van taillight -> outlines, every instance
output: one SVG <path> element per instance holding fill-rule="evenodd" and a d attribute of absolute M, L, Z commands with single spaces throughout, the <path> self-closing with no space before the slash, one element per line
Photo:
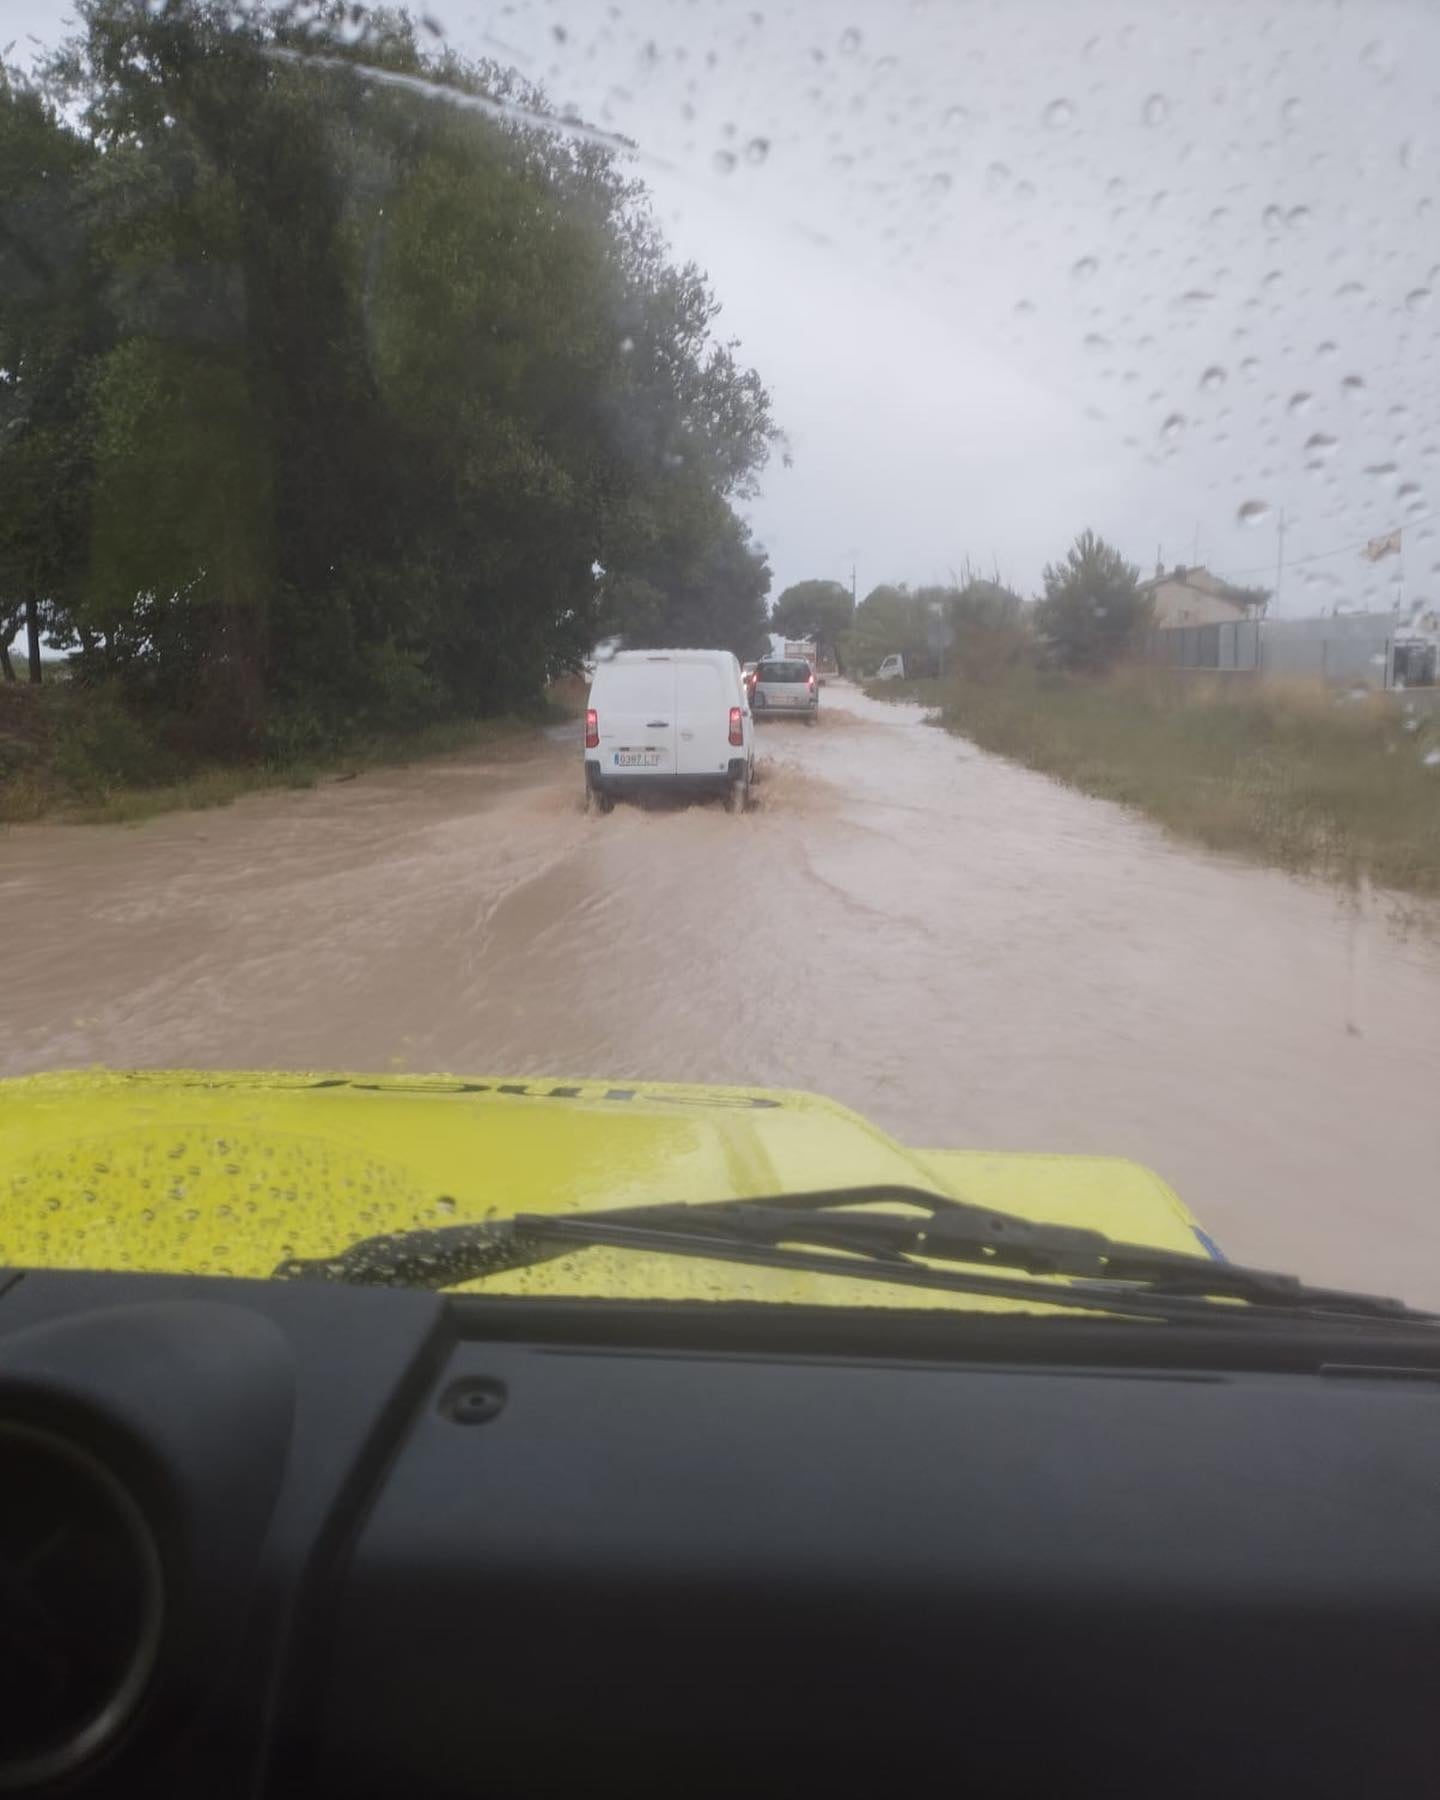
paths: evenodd
<path fill-rule="evenodd" d="M 585 744 L 585 749 L 598 749 L 600 742 L 598 727 L 598 711 L 594 708 L 589 708 L 586 713 Z"/>
<path fill-rule="evenodd" d="M 733 746 L 743 746 L 743 718 L 742 709 L 737 706 L 729 709 L 729 743 Z"/>

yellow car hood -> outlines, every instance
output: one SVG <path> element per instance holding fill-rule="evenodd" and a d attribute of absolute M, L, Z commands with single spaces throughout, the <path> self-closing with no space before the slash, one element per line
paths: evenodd
<path fill-rule="evenodd" d="M 640 1083 L 298 1073 L 82 1072 L 0 1081 L 0 1264 L 267 1276 L 282 1259 L 331 1255 L 362 1236 L 508 1215 L 667 1201 L 702 1201 L 888 1182 L 929 1188 L 1040 1220 L 1084 1225 L 1133 1242 L 1200 1255 L 1214 1250 L 1172 1191 L 1150 1171 L 1125 1159 L 905 1149 L 850 1110 L 805 1093 Z M 595 1249 L 486 1280 L 483 1291 L 644 1298 L 761 1300 L 848 1305 L 1010 1307 L 1016 1304 L 790 1271 Z"/>

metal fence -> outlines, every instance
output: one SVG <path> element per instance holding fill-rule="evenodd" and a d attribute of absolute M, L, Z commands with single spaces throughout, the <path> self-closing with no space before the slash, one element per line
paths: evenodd
<path fill-rule="evenodd" d="M 1150 661 L 1177 668 L 1225 671 L 1254 671 L 1261 665 L 1261 621 L 1247 620 L 1194 626 L 1157 629 L 1147 634 L 1147 655 Z"/>
<path fill-rule="evenodd" d="M 1405 684 L 1404 648 L 1397 659 L 1396 635 L 1402 624 L 1398 613 L 1335 615 L 1309 620 L 1250 620 L 1154 630 L 1147 634 L 1146 656 L 1153 663 L 1174 668 L 1310 678 L 1337 685 L 1385 688 Z"/>

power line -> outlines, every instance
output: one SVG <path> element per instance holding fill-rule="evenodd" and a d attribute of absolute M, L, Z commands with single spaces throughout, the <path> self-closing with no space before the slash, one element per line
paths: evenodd
<path fill-rule="evenodd" d="M 1376 536 L 1388 536 L 1389 532 L 1382 532 L 1318 553 L 1290 559 L 1286 566 L 1293 567 L 1303 565 L 1365 547 Z M 1268 564 L 1258 565 L 1239 571 L 1233 571 L 1221 577 L 1227 580 L 1234 580 L 1241 576 L 1268 572 L 1272 565 Z"/>

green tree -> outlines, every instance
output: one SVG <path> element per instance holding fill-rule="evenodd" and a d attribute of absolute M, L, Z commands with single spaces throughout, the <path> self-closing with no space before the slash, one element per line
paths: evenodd
<path fill-rule="evenodd" d="M 91 366 L 101 346 L 103 329 L 85 210 L 84 182 L 94 154 L 62 121 L 54 105 L 0 68 L 0 627 L 6 642 L 22 619 L 27 633 L 27 677 L 32 684 L 41 681 L 41 632 L 65 634 L 70 605 L 84 572 L 90 467 L 87 410 Z"/>
<path fill-rule="evenodd" d="M 850 663 L 864 673 L 872 673 L 888 654 L 902 654 L 913 660 L 928 655 L 927 625 L 928 614 L 926 601 L 904 583 L 878 585 L 868 593 L 855 610 L 853 627 L 845 648 Z"/>
<path fill-rule="evenodd" d="M 951 591 L 944 612 L 952 634 L 946 654 L 946 668 L 970 681 L 992 680 L 1033 654 L 1033 640 L 1023 621 L 1023 603 L 1020 597 L 1000 582 L 971 576 L 962 587 Z"/>
<path fill-rule="evenodd" d="M 1139 571 L 1094 532 L 1086 530 L 1078 536 L 1062 562 L 1044 568 L 1044 597 L 1036 613 L 1039 630 L 1056 662 L 1063 668 L 1080 672 L 1103 671 L 1135 648 L 1151 620 L 1152 600 L 1138 591 Z"/>
<path fill-rule="evenodd" d="M 790 585 L 778 597 L 771 611 L 771 628 L 792 637 L 813 637 L 822 655 L 827 649 L 835 655 L 840 673 L 845 673 L 843 646 L 852 628 L 856 609 L 850 588 L 835 580 L 811 579 Z"/>
<path fill-rule="evenodd" d="M 546 96 L 498 64 L 424 52 L 406 15 L 330 3 L 319 15 L 213 0 L 78 0 L 79 33 L 49 64 L 49 98 L 0 85 L 0 625 L 19 609 L 78 654 L 81 675 L 105 674 L 195 740 L 240 751 L 438 711 L 511 708 L 584 655 L 607 625 L 649 642 L 727 643 L 743 654 L 762 634 L 769 570 L 736 513 L 777 441 L 764 384 L 715 329 L 719 305 L 701 270 L 673 264 L 642 189 L 604 148 L 490 114 L 497 99 L 543 114 Z M 379 84 L 355 62 L 415 80 Z"/>

